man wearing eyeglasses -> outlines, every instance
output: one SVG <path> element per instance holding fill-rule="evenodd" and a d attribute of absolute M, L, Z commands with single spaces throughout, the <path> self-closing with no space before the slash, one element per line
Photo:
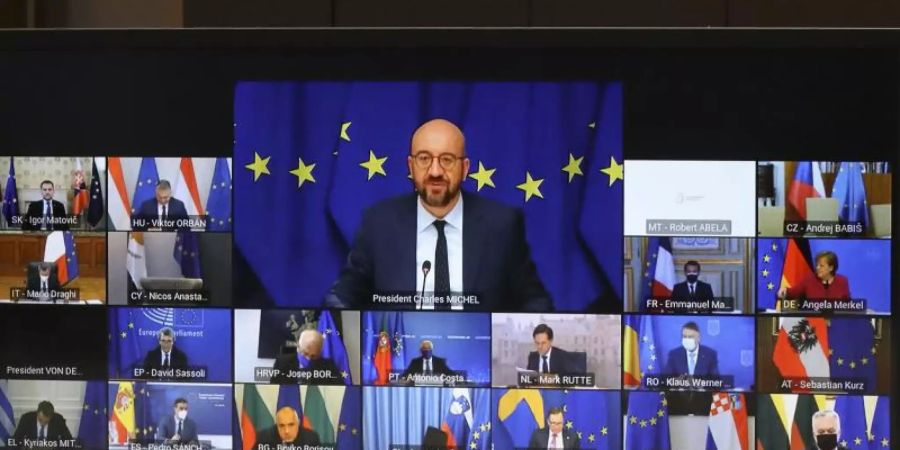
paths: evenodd
<path fill-rule="evenodd" d="M 423 309 L 486 310 L 501 309 L 531 311 L 548 311 L 553 309 L 552 302 L 538 275 L 525 238 L 524 218 L 521 211 L 461 190 L 461 185 L 471 165 L 465 151 L 465 137 L 457 126 L 445 119 L 433 119 L 420 126 L 412 135 L 408 166 L 417 193 L 384 200 L 368 209 L 357 232 L 346 264 L 326 299 L 326 306 L 352 308 L 370 305 L 409 307 Z M 422 303 L 382 305 L 378 299 L 381 295 L 401 294 L 414 295 L 424 293 Z M 468 298 L 465 302 L 441 302 L 454 296 Z"/>

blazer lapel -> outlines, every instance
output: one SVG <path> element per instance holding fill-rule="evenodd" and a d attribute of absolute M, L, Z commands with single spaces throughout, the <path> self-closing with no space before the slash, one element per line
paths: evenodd
<path fill-rule="evenodd" d="M 417 206 L 418 196 L 414 195 L 408 201 L 404 202 L 396 219 L 395 228 L 397 233 L 396 246 L 396 269 L 401 272 L 397 278 L 403 282 L 398 288 L 403 290 L 416 291 L 417 276 L 421 276 L 421 269 L 416 267 L 417 225 Z"/>

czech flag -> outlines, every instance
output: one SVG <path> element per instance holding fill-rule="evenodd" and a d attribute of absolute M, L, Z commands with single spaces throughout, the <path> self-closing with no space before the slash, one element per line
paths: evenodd
<path fill-rule="evenodd" d="M 788 190 L 786 210 L 786 216 L 787 220 L 806 220 L 806 198 L 826 198 L 825 191 L 821 173 L 818 162 L 805 161 L 803 162 L 797 162 L 793 179 Z"/>
<path fill-rule="evenodd" d="M 59 284 L 62 286 L 79 276 L 78 262 L 72 233 L 68 231 L 54 231 L 47 236 L 45 247 L 44 261 L 56 264 Z"/>

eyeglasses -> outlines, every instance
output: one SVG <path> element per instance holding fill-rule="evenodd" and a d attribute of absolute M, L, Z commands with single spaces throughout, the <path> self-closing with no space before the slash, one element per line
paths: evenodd
<path fill-rule="evenodd" d="M 446 153 L 436 156 L 434 156 L 426 152 L 420 152 L 413 156 L 416 166 L 421 169 L 428 169 L 433 163 L 434 159 L 438 159 L 440 166 L 444 169 L 452 169 L 460 159 L 464 159 L 464 157 L 458 157 L 452 154 Z"/>

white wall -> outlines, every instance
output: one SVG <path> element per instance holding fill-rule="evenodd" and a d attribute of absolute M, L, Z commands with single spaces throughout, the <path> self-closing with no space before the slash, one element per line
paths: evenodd
<path fill-rule="evenodd" d="M 50 401 L 54 406 L 55 411 L 65 418 L 67 427 L 73 436 L 77 438 L 83 407 L 86 382 L 82 381 L 55 381 L 33 380 L 9 380 L 6 391 L 9 400 L 13 409 L 16 425 L 23 414 L 37 410 L 38 403 L 45 400 Z"/>
<path fill-rule="evenodd" d="M 672 450 L 695 450 L 699 448 L 705 448 L 708 430 L 708 416 L 669 416 L 670 441 Z M 748 417 L 748 441 L 753 448 L 753 438 L 755 435 L 755 417 Z"/>

